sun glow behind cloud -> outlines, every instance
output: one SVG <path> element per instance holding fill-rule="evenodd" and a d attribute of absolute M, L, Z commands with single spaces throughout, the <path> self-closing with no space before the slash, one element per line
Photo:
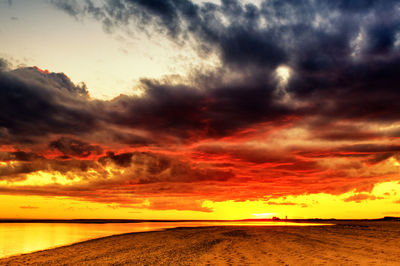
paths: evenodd
<path fill-rule="evenodd" d="M 290 77 L 291 71 L 289 67 L 285 66 L 279 66 L 276 70 L 276 72 L 278 76 L 281 81 L 280 84 L 281 86 L 285 86 L 287 84 Z"/>

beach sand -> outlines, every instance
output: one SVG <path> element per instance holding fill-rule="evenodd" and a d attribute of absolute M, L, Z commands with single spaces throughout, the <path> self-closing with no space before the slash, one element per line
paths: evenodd
<path fill-rule="evenodd" d="M 291 226 L 263 227 L 226 227 L 220 226 L 196 228 L 179 228 L 156 232 L 133 233 L 91 240 L 63 247 L 7 258 L 0 260 L 0 265 L 26 265 L 30 264 L 45 265 L 105 265 L 109 264 L 118 265 L 128 264 L 133 265 L 262 265 L 400 265 L 400 222 L 379 221 L 381 222 L 341 222 L 332 226 L 318 226 L 296 227 Z"/>

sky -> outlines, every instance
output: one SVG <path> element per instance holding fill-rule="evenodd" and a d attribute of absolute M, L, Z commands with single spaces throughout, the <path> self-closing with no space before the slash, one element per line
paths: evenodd
<path fill-rule="evenodd" d="M 40 218 L 44 219 L 103 218 L 150 219 L 234 219 L 283 217 L 294 218 L 375 218 L 400 215 L 400 2 L 389 0 L 330 1 L 326 0 L 246 0 L 199 1 L 189 0 L 36 0 L 0 0 L 0 218 Z"/>

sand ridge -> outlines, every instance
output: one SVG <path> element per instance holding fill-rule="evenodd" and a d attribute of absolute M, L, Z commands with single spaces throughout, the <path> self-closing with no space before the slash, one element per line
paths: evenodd
<path fill-rule="evenodd" d="M 285 226 L 267 227 L 221 226 L 189 228 L 179 228 L 156 232 L 132 233 L 102 238 L 53 249 L 8 258 L 0 260 L 0 265 L 172 265 L 400 265 L 400 222 L 343 222 L 333 226 L 313 226 L 301 227 Z"/>

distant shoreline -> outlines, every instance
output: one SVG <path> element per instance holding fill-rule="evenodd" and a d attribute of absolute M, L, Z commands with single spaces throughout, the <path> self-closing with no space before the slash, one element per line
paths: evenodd
<path fill-rule="evenodd" d="M 335 221 L 340 222 L 346 222 L 369 221 L 400 221 L 400 217 L 385 216 L 387 217 L 372 219 L 334 219 L 336 218 L 326 219 L 315 218 L 309 219 L 253 219 L 231 220 L 163 220 L 153 219 L 149 220 L 141 219 L 0 219 L 0 223 L 80 223 L 84 224 L 87 223 L 94 224 L 117 223 L 135 223 L 158 222 L 164 222 L 162 223 L 174 222 L 222 222 L 220 223 L 227 222 L 295 222 L 299 223 L 310 222 L 331 222 Z"/>

